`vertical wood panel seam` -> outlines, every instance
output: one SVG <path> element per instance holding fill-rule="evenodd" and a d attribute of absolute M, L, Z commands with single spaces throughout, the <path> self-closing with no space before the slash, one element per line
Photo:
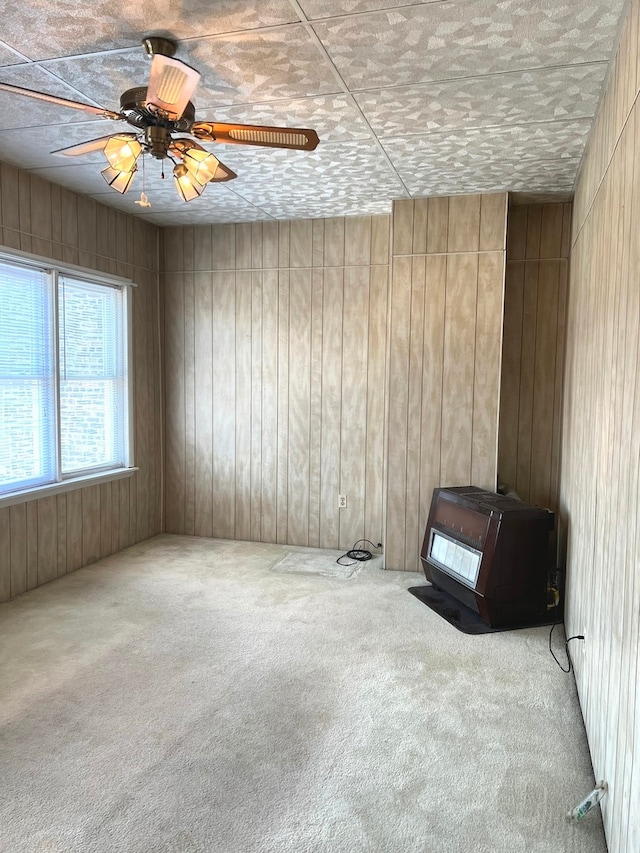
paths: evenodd
<path fill-rule="evenodd" d="M 572 251 L 576 244 L 580 235 L 591 215 L 592 210 L 600 193 L 603 184 L 606 179 L 616 154 L 621 139 L 625 133 L 628 123 L 640 96 L 640 90 L 636 96 L 626 116 L 606 164 L 602 171 L 600 180 L 597 186 L 592 191 L 591 199 L 586 211 L 583 212 L 582 220 L 576 232 L 575 239 L 573 239 L 571 245 Z M 582 167 L 573 186 L 577 187 L 582 177 Z M 581 167 L 585 164 L 590 151 L 586 150 L 583 156 Z"/>
<path fill-rule="evenodd" d="M 407 356 L 407 381 L 406 396 L 407 404 L 404 436 L 405 458 L 405 478 L 403 523 L 403 536 L 402 538 L 404 555 L 403 562 L 406 566 L 407 558 L 406 548 L 407 540 L 407 521 L 408 485 L 409 479 L 408 475 L 409 467 L 409 427 L 410 405 L 411 377 L 411 363 L 412 343 L 414 331 L 412 319 L 413 309 L 414 263 L 412 259 L 410 266 L 409 285 L 409 322 Z M 415 201 L 413 202 L 412 231 L 412 245 L 414 240 L 415 205 Z"/>
<path fill-rule="evenodd" d="M 192 409 L 190 417 L 193 425 L 193 436 L 192 440 L 193 448 L 193 470 L 194 474 L 190 486 L 193 511 L 193 524 L 195 530 L 196 506 L 195 470 L 197 463 L 195 458 L 196 454 L 196 394 L 195 371 L 196 362 L 195 333 L 195 329 L 197 320 L 196 313 L 196 302 L 197 272 L 192 272 L 190 276 L 193 302 L 193 324 L 192 339 L 190 343 L 191 357 L 194 371 L 193 384 L 193 390 L 191 403 Z M 186 377 L 185 380 L 185 406 L 187 397 L 186 390 Z M 186 332 L 186 315 L 183 310 L 183 317 L 185 317 L 185 334 Z M 186 451 L 185 453 L 185 466 L 186 464 Z M 193 265 L 195 266 L 195 256 Z"/>
<path fill-rule="evenodd" d="M 442 362 L 443 368 L 441 374 L 441 391 L 440 395 L 441 405 L 445 398 L 444 368 L 445 364 L 447 330 L 446 321 L 447 312 L 448 278 L 448 257 L 445 253 L 445 266 L 444 270 L 445 292 L 443 311 L 443 323 L 442 348 Z M 444 419 L 441 419 L 440 428 L 439 468 L 438 482 L 442 484 L 442 457 L 443 435 L 442 431 Z"/>
<path fill-rule="evenodd" d="M 214 496 L 217 485 L 215 475 L 216 473 L 214 461 L 215 435 L 215 408 L 216 402 L 215 372 L 212 368 L 211 373 L 211 399 L 210 403 L 211 415 L 211 477 L 210 484 L 211 496 L 210 505 L 211 531 L 214 532 L 216 523 L 215 514 L 215 503 Z M 209 273 L 209 287 L 211 291 L 211 314 L 209 321 L 212 345 L 212 353 L 215 346 L 215 340 L 214 336 L 215 328 L 215 300 L 214 296 L 215 284 L 215 280 L 213 271 Z M 212 241 L 212 253 L 213 251 L 213 239 Z"/>
<path fill-rule="evenodd" d="M 313 278 L 313 268 L 305 268 L 309 270 L 309 294 L 310 306 L 309 347 L 308 384 L 309 388 L 308 409 L 307 455 L 308 461 L 308 469 L 309 473 L 307 485 L 307 502 L 308 508 L 306 522 L 306 544 L 309 545 L 310 537 L 310 526 L 312 499 L 311 486 L 313 476 L 311 446 L 311 422 L 313 390 L 313 348 L 314 340 L 313 333 L 314 329 L 313 294 L 314 283 Z M 311 233 L 311 255 L 313 260 L 312 237 Z"/>
<path fill-rule="evenodd" d="M 342 458 L 343 432 L 344 398 L 343 394 L 344 382 L 344 352 L 345 348 L 344 343 L 345 330 L 344 317 L 345 293 L 345 276 L 343 267 L 342 284 L 341 325 L 341 338 L 340 383 L 341 388 L 340 399 L 340 414 L 339 418 L 340 428 L 338 432 L 338 483 L 339 493 L 343 494 L 342 471 Z M 343 517 L 342 512 L 338 509 L 338 540 L 337 545 L 338 549 L 341 540 L 343 523 Z M 337 496 L 334 493 L 333 500 L 335 505 Z"/>
<path fill-rule="evenodd" d="M 472 401 L 471 432 L 470 462 L 469 479 L 471 485 L 473 478 L 475 423 L 476 399 L 476 369 L 478 345 L 478 296 L 480 268 L 479 263 L 479 253 L 475 253 L 476 255 L 475 303 L 474 338 L 473 378 L 472 383 L 473 392 Z"/>
<path fill-rule="evenodd" d="M 422 441 L 422 431 L 424 407 L 424 381 L 423 381 L 425 366 L 425 328 L 427 323 L 428 303 L 427 297 L 428 293 L 427 278 L 427 257 L 425 254 L 425 267 L 423 283 L 423 292 L 424 298 L 423 302 L 422 331 L 422 345 L 420 365 L 420 376 L 421 380 L 420 385 L 420 438 L 418 446 L 418 470 L 422 471 L 423 460 L 422 453 L 423 444 Z M 418 483 L 417 504 L 419 512 L 421 501 L 420 495 L 422 487 L 421 479 L 419 476 Z M 418 518 L 418 535 L 420 540 L 420 529 L 419 525 L 423 523 L 423 519 Z M 420 545 L 419 540 L 417 544 L 419 551 Z"/>
<path fill-rule="evenodd" d="M 368 415 L 371 390 L 369 379 L 370 347 L 369 349 L 372 311 L 371 300 L 372 302 L 372 283 L 371 270 L 369 267 L 368 282 L 367 321 L 365 325 L 366 339 L 366 358 L 365 362 L 367 366 L 365 405 L 365 424 L 364 447 L 364 486 L 363 509 L 363 536 L 373 533 L 366 528 L 369 502 L 368 498 L 367 485 L 369 466 L 369 458 L 368 449 L 369 445 L 370 425 Z M 371 217 L 369 217 L 370 241 L 370 260 L 373 250 L 373 230 Z"/>
<path fill-rule="evenodd" d="M 319 437 L 320 461 L 318 475 L 318 541 L 322 543 L 322 507 L 323 479 L 322 450 L 324 423 L 323 414 L 324 408 L 322 404 L 324 385 L 324 371 L 322 366 L 324 365 L 324 334 L 322 334 L 324 326 L 324 312 L 325 272 L 323 266 L 322 271 L 322 292 L 320 302 L 320 352 L 319 356 L 320 370 L 320 404 L 318 414 L 320 420 L 319 429 Z M 325 230 L 323 225 L 323 254 L 324 252 L 324 238 Z"/>

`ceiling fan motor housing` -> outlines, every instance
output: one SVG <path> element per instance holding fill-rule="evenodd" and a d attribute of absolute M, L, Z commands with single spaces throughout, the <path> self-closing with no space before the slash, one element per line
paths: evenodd
<path fill-rule="evenodd" d="M 176 54 L 177 44 L 173 39 L 152 35 L 144 37 L 141 43 L 149 56 L 152 57 L 157 54 L 163 55 L 168 57 L 172 57 Z"/>
<path fill-rule="evenodd" d="M 152 156 L 161 160 L 167 156 L 168 148 L 171 141 L 170 133 L 165 127 L 150 126 L 145 129 L 145 140 L 147 144 L 147 149 Z"/>
<path fill-rule="evenodd" d="M 152 126 L 163 127 L 170 131 L 188 132 L 195 119 L 195 108 L 192 102 L 188 102 L 181 117 L 176 120 L 171 120 L 160 111 L 150 110 L 147 106 L 147 87 L 134 87 L 124 92 L 120 98 L 121 113 L 125 116 L 128 123 L 140 129 L 146 129 Z"/>

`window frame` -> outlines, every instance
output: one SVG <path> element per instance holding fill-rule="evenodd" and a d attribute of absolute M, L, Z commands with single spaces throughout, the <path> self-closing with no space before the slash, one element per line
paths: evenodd
<path fill-rule="evenodd" d="M 132 289 L 138 285 L 130 279 L 109 274 L 25 252 L 0 246 L 0 262 L 30 267 L 45 272 L 49 280 L 52 305 L 51 332 L 54 338 L 54 391 L 56 431 L 55 454 L 56 481 L 20 489 L 0 495 L 0 507 L 10 506 L 36 499 L 106 482 L 131 477 L 137 470 L 134 459 L 134 382 L 133 359 L 133 310 Z M 59 277 L 64 275 L 78 280 L 121 290 L 123 295 L 122 302 L 125 352 L 124 357 L 127 388 L 123 430 L 125 439 L 124 466 L 115 468 L 97 468 L 63 475 L 61 467 L 60 424 L 60 356 L 59 323 Z"/>

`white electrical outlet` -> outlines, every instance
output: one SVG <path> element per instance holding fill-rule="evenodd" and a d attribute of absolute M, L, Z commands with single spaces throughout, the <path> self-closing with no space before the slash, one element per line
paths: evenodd
<path fill-rule="evenodd" d="M 338 498 L 338 509 L 347 508 L 347 496 L 345 495 L 339 495 Z"/>

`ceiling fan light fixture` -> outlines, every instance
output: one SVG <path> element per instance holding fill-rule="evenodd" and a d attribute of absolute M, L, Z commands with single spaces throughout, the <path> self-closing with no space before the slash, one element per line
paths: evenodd
<path fill-rule="evenodd" d="M 122 195 L 130 188 L 140 156 L 145 160 L 148 155 L 162 162 L 168 159 L 174 163 L 174 180 L 180 196 L 186 203 L 200 196 L 207 183 L 228 181 L 236 178 L 237 174 L 193 139 L 214 143 L 252 145 L 269 148 L 283 148 L 313 151 L 319 142 L 316 132 L 310 129 L 195 121 L 195 109 L 191 98 L 201 78 L 200 72 L 173 57 L 178 44 L 172 39 L 149 34 L 141 42 L 152 60 L 148 86 L 134 86 L 121 94 L 119 112 L 0 82 L 0 90 L 65 107 L 72 108 L 115 121 L 125 121 L 135 132 L 117 133 L 58 149 L 52 153 L 67 156 L 81 156 L 101 150 L 109 166 L 100 172 L 106 183 Z M 138 203 L 142 208 L 148 206 L 148 200 L 143 192 Z M 186 133 L 189 137 L 175 138 L 177 133 Z"/>
<path fill-rule="evenodd" d="M 109 139 L 104 148 L 104 154 L 110 166 L 115 170 L 119 172 L 129 172 L 135 169 L 137 160 L 142 152 L 142 147 L 137 139 L 123 139 L 122 137 L 114 136 Z"/>
<path fill-rule="evenodd" d="M 151 68 L 149 83 L 147 88 L 146 103 L 161 110 L 174 120 L 181 117 L 202 76 L 197 71 L 181 61 L 157 53 L 153 58 Z"/>
<path fill-rule="evenodd" d="M 215 181 L 220 169 L 220 163 L 216 156 L 197 146 L 192 146 L 185 151 L 183 155 L 183 162 L 190 174 L 194 178 L 199 182 L 204 184 L 210 181 Z"/>
<path fill-rule="evenodd" d="M 110 187 L 123 194 L 128 190 L 136 170 L 135 164 L 131 170 L 119 170 L 110 166 L 101 171 L 101 175 Z"/>
<path fill-rule="evenodd" d="M 173 172 L 175 185 L 179 193 L 186 203 L 200 196 L 204 190 L 205 186 L 192 176 L 185 165 L 182 163 L 175 166 Z"/>

